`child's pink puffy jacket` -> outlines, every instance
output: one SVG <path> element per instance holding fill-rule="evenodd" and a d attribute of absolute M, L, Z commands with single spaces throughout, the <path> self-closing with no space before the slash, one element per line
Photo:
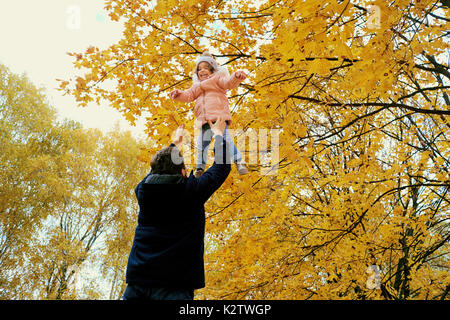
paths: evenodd
<path fill-rule="evenodd" d="M 238 79 L 235 75 L 235 73 L 229 75 L 219 72 L 215 73 L 209 78 L 200 82 L 196 82 L 191 88 L 181 92 L 174 100 L 185 102 L 191 102 L 196 100 L 196 104 L 194 109 L 194 113 L 197 119 L 197 126 L 200 127 L 209 121 L 216 121 L 219 116 L 220 116 L 230 124 L 232 119 L 230 112 L 228 99 L 226 95 L 226 91 L 237 87 L 242 80 Z"/>

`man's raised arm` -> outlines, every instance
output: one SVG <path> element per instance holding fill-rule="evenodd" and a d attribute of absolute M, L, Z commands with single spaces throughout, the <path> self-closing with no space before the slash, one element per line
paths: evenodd
<path fill-rule="evenodd" d="M 207 199 L 222 185 L 228 176 L 231 170 L 231 154 L 232 150 L 231 146 L 227 145 L 226 141 L 223 137 L 226 125 L 225 120 L 220 118 L 213 124 L 209 122 L 210 127 L 214 135 L 214 164 L 199 177 L 196 180 L 196 190 L 201 196 L 202 200 L 206 202 Z"/>

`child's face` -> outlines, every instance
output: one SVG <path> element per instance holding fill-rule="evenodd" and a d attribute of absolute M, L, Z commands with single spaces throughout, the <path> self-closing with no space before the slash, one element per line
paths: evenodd
<path fill-rule="evenodd" d="M 197 75 L 200 81 L 207 79 L 212 73 L 210 64 L 206 62 L 202 62 L 198 64 Z"/>

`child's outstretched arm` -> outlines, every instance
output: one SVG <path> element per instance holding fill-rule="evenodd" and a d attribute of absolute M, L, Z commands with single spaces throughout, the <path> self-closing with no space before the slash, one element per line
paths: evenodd
<path fill-rule="evenodd" d="M 228 76 L 224 76 L 219 78 L 218 82 L 219 86 L 226 90 L 229 90 L 237 87 L 241 82 L 245 80 L 247 76 L 245 72 L 241 71 L 237 71 Z"/>
<path fill-rule="evenodd" d="M 177 101 L 186 102 L 191 102 L 195 100 L 199 96 L 200 92 L 200 90 L 195 85 L 190 88 L 184 91 L 177 89 L 175 89 L 169 94 L 172 99 Z"/>

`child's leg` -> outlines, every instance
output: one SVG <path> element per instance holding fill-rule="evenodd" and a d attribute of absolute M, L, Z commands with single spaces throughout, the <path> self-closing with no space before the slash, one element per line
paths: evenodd
<path fill-rule="evenodd" d="M 229 133 L 228 128 L 228 124 L 226 124 L 226 126 L 224 134 L 224 138 L 227 142 L 227 146 L 231 146 L 233 148 L 232 159 L 233 162 L 237 163 L 242 161 L 242 156 L 241 154 L 234 143 L 232 138 Z"/>
<path fill-rule="evenodd" d="M 208 123 L 205 123 L 200 129 L 198 139 L 198 145 L 197 143 L 198 151 L 196 169 L 201 169 L 205 170 L 207 161 L 208 159 L 208 152 L 209 148 L 208 148 L 211 142 L 213 135 L 213 134 Z"/>

